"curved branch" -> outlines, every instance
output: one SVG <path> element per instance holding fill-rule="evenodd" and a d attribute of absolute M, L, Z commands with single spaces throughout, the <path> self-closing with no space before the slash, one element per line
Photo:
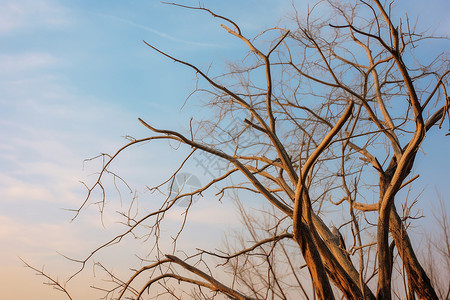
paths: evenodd
<path fill-rule="evenodd" d="M 233 258 L 240 256 L 249 252 L 251 252 L 257 248 L 263 245 L 271 242 L 275 242 L 275 243 L 281 240 L 282 239 L 288 238 L 292 239 L 293 238 L 293 234 L 289 233 L 285 233 L 283 234 L 277 235 L 267 238 L 256 243 L 251 246 L 233 254 L 229 255 L 222 255 L 215 253 L 198 249 L 203 253 L 204 253 L 223 259 L 227 260 L 227 261 Z"/>
<path fill-rule="evenodd" d="M 180 133 L 174 131 L 166 130 L 161 130 L 154 128 L 141 119 L 139 117 L 139 121 L 146 127 L 156 133 L 165 134 L 162 138 L 171 139 L 177 140 L 191 146 L 212 154 L 216 156 L 224 159 L 235 165 L 250 181 L 261 194 L 267 199 L 275 206 L 286 214 L 290 216 L 292 215 L 292 209 L 281 202 L 272 195 L 264 186 L 238 159 L 223 152 L 198 143 L 188 139 Z"/>
<path fill-rule="evenodd" d="M 238 299 L 246 300 L 251 298 L 247 297 L 235 290 L 228 287 L 221 283 L 211 276 L 207 274 L 195 267 L 189 264 L 175 256 L 171 255 L 165 255 L 169 260 L 179 265 L 188 271 L 204 279 L 210 283 L 215 289 L 221 292 L 226 295 L 234 297 Z"/>

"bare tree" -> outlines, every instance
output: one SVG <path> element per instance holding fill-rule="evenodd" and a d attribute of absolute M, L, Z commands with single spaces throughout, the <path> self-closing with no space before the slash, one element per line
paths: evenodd
<path fill-rule="evenodd" d="M 417 154 L 428 131 L 440 128 L 449 112 L 450 100 L 447 94 L 449 59 L 443 54 L 426 63 L 414 55 L 418 46 L 432 36 L 417 31 L 407 18 L 393 17 L 393 4 L 382 4 L 379 0 L 345 3 L 330 0 L 319 5 L 328 5 L 333 13 L 327 19 L 321 15 L 315 18 L 315 6 L 303 16 L 293 8 L 293 18 L 283 27 L 271 28 L 254 37 L 248 37 L 235 22 L 204 7 L 193 7 L 177 4 L 172 5 L 209 14 L 223 21 L 222 28 L 249 48 L 249 55 L 217 77 L 146 42 L 150 48 L 170 60 L 190 68 L 198 77 L 197 93 L 207 100 L 206 106 L 214 113 L 209 120 L 192 121 L 185 133 L 154 127 L 142 118 L 138 120 L 151 132 L 148 137 L 133 139 L 114 154 L 108 155 L 96 182 L 88 187 L 88 193 L 76 216 L 92 201 L 92 191 L 97 190 L 104 192 L 100 204 L 105 205 L 105 193 L 102 182 L 108 175 L 119 176 L 110 172 L 110 167 L 120 154 L 134 145 L 161 140 L 174 141 L 193 150 L 168 179 L 149 189 L 155 192 L 170 188 L 159 209 L 140 217 L 123 212 L 127 229 L 120 235 L 102 245 L 81 261 L 83 266 L 99 251 L 144 228 L 147 236 L 156 237 L 155 251 L 160 257 L 155 261 L 142 260 L 145 265 L 124 281 L 112 276 L 118 299 L 144 299 L 146 290 L 153 296 L 167 294 L 178 300 L 190 289 L 193 298 L 213 298 L 219 294 L 234 299 L 333 299 L 339 297 L 350 299 L 390 299 L 395 296 L 410 299 L 438 299 L 436 290 L 418 259 L 406 229 L 414 217 L 409 209 L 398 209 L 408 200 L 397 196 L 402 187 L 413 185 L 418 175 L 411 173 Z M 219 189 L 218 198 L 227 194 L 235 196 L 247 232 L 228 244 L 222 251 L 199 250 L 184 257 L 159 252 L 160 226 L 166 215 L 180 199 L 187 199 L 184 222 L 175 240 L 181 235 L 195 197 L 215 187 Z M 175 178 L 197 153 L 204 153 L 224 163 L 221 175 L 187 193 L 177 193 Z M 245 194 L 266 202 L 266 210 L 254 215 L 240 199 Z M 216 139 L 231 122 L 235 126 L 233 131 L 225 130 L 227 139 Z M 212 258 L 219 262 L 215 270 L 207 266 Z M 335 207 L 344 213 L 337 218 L 332 214 Z M 398 282 L 404 282 L 403 293 L 395 288 Z M 217 268 L 229 276 L 218 276 Z M 178 288 L 170 282 L 181 283 Z"/>

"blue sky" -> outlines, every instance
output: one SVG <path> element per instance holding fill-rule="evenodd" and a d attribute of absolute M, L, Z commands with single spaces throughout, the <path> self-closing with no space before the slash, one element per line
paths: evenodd
<path fill-rule="evenodd" d="M 50 273 L 66 275 L 71 267 L 55 251 L 83 256 L 109 234 L 102 228 L 94 209 L 89 211 L 74 223 L 68 223 L 72 215 L 60 209 L 74 207 L 81 203 L 85 192 L 79 180 L 88 181 L 99 167 L 96 163 L 83 164 L 83 160 L 103 152 L 112 152 L 125 142 L 123 135 L 143 136 L 145 131 L 136 120 L 141 117 L 160 127 L 179 129 L 185 127 L 195 108 L 188 108 L 180 112 L 181 105 L 195 86 L 195 76 L 190 70 L 169 61 L 149 49 L 141 40 L 145 40 L 176 56 L 206 69 L 212 62 L 219 72 L 224 59 L 236 59 L 246 51 L 242 44 L 221 29 L 218 22 L 208 15 L 162 4 L 158 1 L 112 1 L 0 0 L 0 155 L 0 288 L 5 299 L 61 299 L 28 270 L 24 269 L 17 257 L 21 257 L 38 266 L 45 264 Z M 278 20 L 287 14 L 291 6 L 291 1 L 212 1 L 204 5 L 237 21 L 250 37 L 265 28 L 275 26 Z M 435 187 L 448 199 L 450 177 L 441 166 L 449 167 L 450 138 L 442 138 L 442 132 L 430 134 L 431 139 L 424 144 L 424 152 L 429 154 L 417 161 L 417 169 L 425 168 L 421 174 L 421 184 L 433 198 Z M 162 143 L 126 156 L 116 167 L 128 170 L 126 176 L 135 182 L 137 188 L 143 188 L 147 182 L 155 179 L 167 170 L 167 163 L 173 155 Z M 420 14 L 421 23 L 437 29 L 436 34 L 448 35 L 450 31 L 449 11 L 450 3 L 445 0 L 428 0 L 425 11 L 423 1 L 399 1 L 399 13 L 407 5 L 410 19 Z M 194 227 L 201 222 L 211 223 L 211 233 L 226 229 L 231 220 L 219 219 L 217 207 L 204 203 L 193 212 Z M 91 297 L 87 289 L 77 289 L 81 282 L 74 284 L 78 294 Z M 299 8 L 305 7 L 305 1 L 294 1 Z M 196 6 L 199 1 L 182 1 Z M 114 220 L 105 221 L 114 229 Z M 233 209 L 229 204 L 219 209 Z M 30 286 L 26 290 L 18 286 Z M 34 290 L 31 297 L 28 290 Z"/>

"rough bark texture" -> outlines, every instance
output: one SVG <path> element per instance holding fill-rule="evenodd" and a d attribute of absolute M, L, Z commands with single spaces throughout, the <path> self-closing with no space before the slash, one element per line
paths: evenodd
<path fill-rule="evenodd" d="M 416 256 L 408 235 L 399 215 L 398 215 L 394 206 L 390 214 L 390 230 L 399 254 L 405 267 L 408 281 L 414 290 L 411 294 L 416 293 L 419 299 L 439 299 L 431 284 L 431 282 L 418 260 Z"/>

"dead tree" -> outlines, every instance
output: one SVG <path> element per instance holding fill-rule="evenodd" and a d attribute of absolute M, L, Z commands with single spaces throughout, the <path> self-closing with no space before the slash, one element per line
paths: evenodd
<path fill-rule="evenodd" d="M 449 62 L 445 55 L 423 64 L 414 54 L 420 44 L 432 37 L 415 31 L 416 26 L 404 17 L 395 23 L 390 6 L 376 0 L 345 3 L 327 1 L 332 15 L 328 18 L 314 18 L 314 8 L 302 15 L 293 8 L 294 16 L 283 28 L 272 28 L 253 38 L 247 36 L 235 22 L 206 8 L 172 4 L 197 13 L 206 13 L 223 21 L 222 28 L 250 49 L 247 58 L 234 64 L 220 76 L 212 77 L 204 70 L 146 42 L 152 51 L 195 72 L 199 79 L 197 93 L 205 93 L 212 119 L 191 123 L 185 133 L 155 127 L 143 118 L 138 119 L 150 132 L 150 136 L 133 140 L 107 159 L 96 183 L 88 188 L 88 196 L 76 213 L 80 213 L 91 200 L 91 192 L 97 189 L 103 190 L 102 182 L 114 160 L 124 151 L 134 145 L 159 140 L 175 141 L 193 150 L 170 178 L 151 189 L 158 192 L 164 184 L 172 188 L 175 177 L 196 153 L 206 153 L 225 163 L 224 173 L 190 192 L 165 198 L 159 210 L 138 218 L 124 214 L 128 228 L 120 235 L 100 247 L 82 261 L 83 265 L 97 252 L 131 234 L 144 225 L 149 235 L 161 240 L 159 224 L 180 198 L 192 199 L 186 208 L 186 222 L 193 197 L 219 186 L 218 198 L 231 189 L 238 198 L 243 191 L 266 202 L 268 220 L 254 223 L 242 200 L 238 209 L 249 232 L 247 238 L 222 252 L 202 250 L 184 258 L 169 253 L 139 269 L 127 280 L 117 281 L 118 299 L 144 299 L 144 291 L 154 293 L 153 286 L 160 283 L 164 293 L 180 298 L 179 290 L 170 285 L 171 280 L 182 283 L 183 288 L 194 286 L 194 298 L 206 298 L 221 294 L 233 299 L 300 298 L 312 299 L 310 282 L 318 299 L 332 299 L 343 296 L 348 299 L 389 299 L 398 292 L 393 289 L 393 281 L 403 279 L 405 296 L 409 299 L 437 299 L 437 295 L 411 244 L 407 228 L 410 216 L 397 208 L 406 201 L 397 195 L 401 189 L 413 184 L 418 175 L 410 173 L 427 132 L 441 128 L 449 112 L 450 102 L 446 89 L 448 85 Z M 218 280 L 215 272 L 199 263 L 212 256 L 220 262 L 218 267 L 231 272 L 225 282 Z M 336 206 L 346 212 L 337 226 L 346 233 L 346 247 L 339 231 L 334 232 L 328 214 Z M 231 121 L 238 130 L 230 132 L 227 140 L 219 141 L 213 138 Z M 311 281 L 307 284 L 300 278 L 308 273 Z M 137 286 L 138 278 L 147 278 L 145 283 Z M 402 273 L 393 264 L 401 264 Z"/>

